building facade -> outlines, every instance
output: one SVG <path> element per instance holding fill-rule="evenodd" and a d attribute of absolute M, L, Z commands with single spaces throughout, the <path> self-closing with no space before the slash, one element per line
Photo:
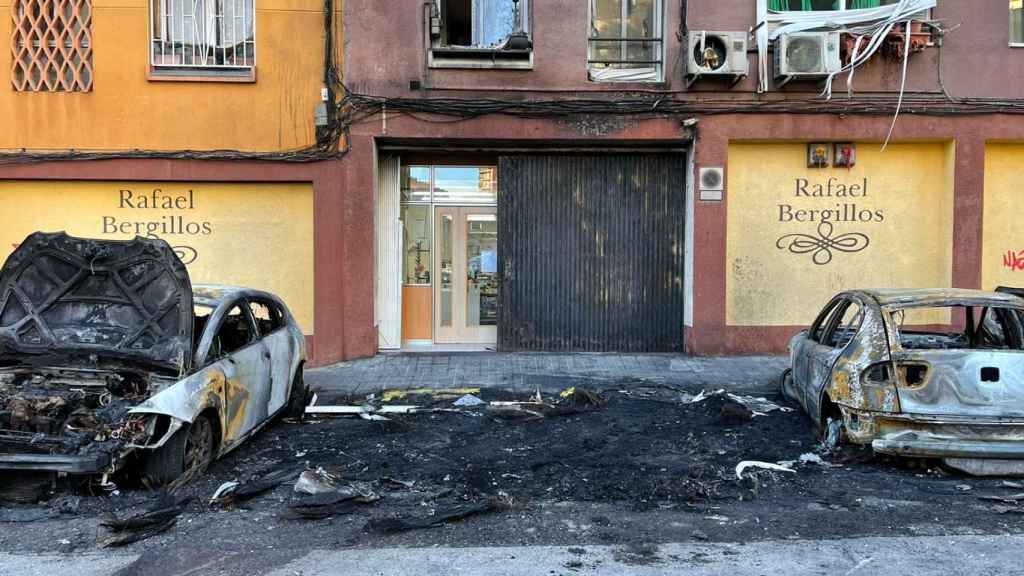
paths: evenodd
<path fill-rule="evenodd" d="M 509 350 L 662 351 L 714 354 L 779 352 L 832 294 L 842 288 L 1024 285 L 1024 244 L 1015 226 L 1014 169 L 1023 153 L 1024 8 L 1019 1 L 897 0 L 467 0 L 310 2 L 303 0 L 135 0 L 114 6 L 99 0 L 1 0 L 0 34 L 11 47 L 0 51 L 0 235 L 0 258 L 34 229 L 110 238 L 153 235 L 168 239 L 187 263 L 194 281 L 242 284 L 280 293 L 303 325 L 315 364 L 371 355 L 380 350 L 447 346 Z"/>
<path fill-rule="evenodd" d="M 353 232 L 367 248 L 357 265 L 359 276 L 373 277 L 373 320 L 380 350 L 434 344 L 494 347 L 503 350 L 684 351 L 695 354 L 770 353 L 783 351 L 790 336 L 808 323 L 836 290 L 859 287 L 982 287 L 1024 283 L 1024 240 L 1014 225 L 1013 166 L 1024 157 L 1022 10 L 1019 2 L 936 0 L 436 0 L 415 4 L 351 0 L 345 3 L 345 105 L 352 149 L 344 160 L 346 193 L 364 217 Z"/>
<path fill-rule="evenodd" d="M 5 258 L 29 232 L 66 230 L 71 235 L 105 238 L 156 236 L 167 239 L 186 263 L 194 282 L 246 285 L 282 295 L 307 335 L 311 362 L 320 364 L 375 352 L 371 316 L 356 322 L 370 295 L 347 276 L 345 264 L 353 247 L 345 238 L 356 214 L 343 193 L 342 140 L 326 104 L 337 94 L 341 5 L 305 0 L 245 0 L 227 1 L 131 0 L 114 4 L 100 0 L 0 0 L 0 34 L 8 47 L 0 52 L 0 258 Z"/>

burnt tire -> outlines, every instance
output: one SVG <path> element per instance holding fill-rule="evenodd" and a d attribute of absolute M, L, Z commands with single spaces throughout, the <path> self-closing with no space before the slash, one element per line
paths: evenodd
<path fill-rule="evenodd" d="M 311 393 L 304 381 L 303 372 L 303 367 L 299 366 L 294 377 L 288 401 L 283 414 L 285 417 L 301 419 L 304 415 L 306 406 L 308 405 Z"/>
<path fill-rule="evenodd" d="M 783 398 L 789 401 L 796 402 L 798 403 L 797 397 L 795 393 L 794 384 L 792 373 L 792 369 L 786 368 L 779 377 L 779 391 Z"/>
<path fill-rule="evenodd" d="M 182 426 L 162 447 L 151 452 L 144 457 L 142 477 L 152 485 L 165 485 L 184 476 L 190 478 L 202 473 L 213 460 L 216 443 L 214 433 L 215 427 L 209 416 L 201 414 L 189 425 Z"/>

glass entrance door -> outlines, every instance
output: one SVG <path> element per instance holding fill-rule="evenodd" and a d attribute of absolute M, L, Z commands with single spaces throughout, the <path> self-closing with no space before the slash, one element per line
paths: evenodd
<path fill-rule="evenodd" d="M 462 343 L 493 344 L 497 339 L 497 308 L 499 285 L 497 265 L 497 228 L 496 209 L 492 207 L 469 207 L 437 206 L 434 213 L 436 281 L 434 285 L 434 342 L 450 344 Z"/>

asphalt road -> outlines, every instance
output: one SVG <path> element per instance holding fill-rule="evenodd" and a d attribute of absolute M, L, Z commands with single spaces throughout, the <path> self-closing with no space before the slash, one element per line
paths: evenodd
<path fill-rule="evenodd" d="M 756 576 L 772 574 L 848 576 L 863 575 L 972 576 L 983 574 L 990 576 L 1020 574 L 1019 551 L 1024 542 L 1024 535 L 987 536 L 895 537 L 833 540 L 767 541 L 747 544 L 733 543 L 699 544 L 686 543 L 623 547 L 609 546 L 556 546 L 455 548 L 405 548 L 317 550 L 272 568 L 281 553 L 253 551 L 246 554 L 250 562 L 259 563 L 266 554 L 265 573 L 271 576 L 313 576 L 343 574 L 358 574 L 384 576 L 485 575 L 492 576 L 549 575 L 637 576 L 679 574 L 698 576 Z M 0 554 L 0 565 L 5 576 L 40 576 L 58 573 L 80 576 L 102 576 L 120 574 L 144 574 L 151 571 L 139 555 L 91 554 L 73 555 L 22 555 Z M 219 573 L 222 562 L 231 558 L 218 555 L 177 572 L 182 575 Z"/>

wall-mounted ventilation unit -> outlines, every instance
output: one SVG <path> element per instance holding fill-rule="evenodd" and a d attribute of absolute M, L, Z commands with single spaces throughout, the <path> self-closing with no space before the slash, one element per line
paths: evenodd
<path fill-rule="evenodd" d="M 698 79 L 705 76 L 724 77 L 732 79 L 734 85 L 747 75 L 749 66 L 747 54 L 748 32 L 691 31 L 688 37 L 686 74 L 689 86 Z"/>
<path fill-rule="evenodd" d="M 721 167 L 703 167 L 699 169 L 699 199 L 703 201 L 721 201 L 723 197 L 724 185 L 724 169 Z"/>
<path fill-rule="evenodd" d="M 839 70 L 842 66 L 840 56 L 840 34 L 836 32 L 805 32 L 781 35 L 774 43 L 774 74 L 778 88 L 790 81 L 803 79 L 814 80 L 821 79 Z"/>

